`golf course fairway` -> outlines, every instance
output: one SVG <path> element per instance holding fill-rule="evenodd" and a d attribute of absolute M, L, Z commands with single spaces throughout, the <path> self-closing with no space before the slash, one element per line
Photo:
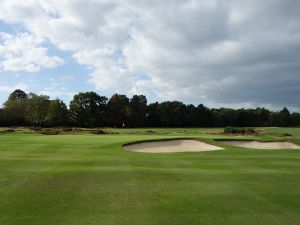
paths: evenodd
<path fill-rule="evenodd" d="M 19 132 L 0 135 L 0 225 L 198 225 L 296 225 L 300 223 L 300 150 L 261 150 L 241 148 L 215 142 L 216 138 L 229 138 L 224 135 L 209 134 L 208 129 L 152 129 L 154 133 L 146 134 L 145 129 L 110 129 L 111 133 L 102 135 L 84 134 L 44 135 Z M 224 148 L 222 151 L 169 153 L 152 154 L 124 151 L 122 145 L 138 141 L 171 138 L 185 138 L 184 137 L 196 138 Z M 265 130 L 274 133 L 291 132 L 294 141 L 300 141 L 300 129 L 275 128 Z M 256 140 L 275 140 L 283 137 L 266 134 L 266 136 L 250 137 Z"/>

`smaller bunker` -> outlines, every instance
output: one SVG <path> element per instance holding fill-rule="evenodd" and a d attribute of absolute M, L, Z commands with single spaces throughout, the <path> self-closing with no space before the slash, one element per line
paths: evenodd
<path fill-rule="evenodd" d="M 297 145 L 289 142 L 267 142 L 249 141 L 222 141 L 222 143 L 231 145 L 239 147 L 255 149 L 300 149 L 300 146 Z"/>

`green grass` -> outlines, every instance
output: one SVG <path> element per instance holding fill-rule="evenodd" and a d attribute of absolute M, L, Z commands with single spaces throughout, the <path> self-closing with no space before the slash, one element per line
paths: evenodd
<path fill-rule="evenodd" d="M 122 150 L 121 145 L 132 141 L 179 137 L 195 137 L 214 143 L 213 138 L 233 138 L 222 134 L 211 134 L 223 131 L 221 129 L 105 129 L 119 134 L 101 135 L 47 135 L 29 134 L 19 131 L 15 133 L 0 135 L 0 225 L 147 225 L 280 225 L 300 225 L 300 150 L 253 150 L 221 145 L 226 147 L 225 151 L 193 153 L 153 154 L 126 152 Z M 267 134 L 249 138 L 260 140 L 276 140 L 283 139 L 280 133 L 291 133 L 296 141 L 300 141 L 300 129 L 273 128 L 263 130 Z M 153 134 L 145 133 L 151 130 Z"/>

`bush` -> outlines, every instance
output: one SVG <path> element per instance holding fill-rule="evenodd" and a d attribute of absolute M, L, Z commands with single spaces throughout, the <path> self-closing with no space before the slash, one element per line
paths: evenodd
<path fill-rule="evenodd" d="M 65 132 L 69 132 L 73 131 L 73 128 L 71 127 L 65 127 L 61 129 Z"/>
<path fill-rule="evenodd" d="M 43 129 L 40 127 L 30 127 L 31 130 L 36 131 L 41 131 Z"/>
<path fill-rule="evenodd" d="M 253 134 L 257 133 L 255 131 L 255 129 L 251 128 L 245 128 L 231 127 L 227 127 L 224 129 L 224 133 L 229 134 Z"/>
<path fill-rule="evenodd" d="M 100 129 L 96 130 L 94 130 L 90 131 L 90 133 L 99 135 L 104 134 L 106 133 L 102 130 Z"/>
<path fill-rule="evenodd" d="M 83 130 L 79 128 L 75 127 L 76 128 L 72 128 L 72 131 L 77 132 L 83 132 Z"/>
<path fill-rule="evenodd" d="M 249 134 L 255 134 L 256 132 L 254 128 L 246 128 L 246 133 Z"/>
<path fill-rule="evenodd" d="M 148 130 L 144 133 L 149 134 L 154 134 L 156 133 L 152 130 Z"/>
<path fill-rule="evenodd" d="M 60 132 L 60 130 L 56 129 L 44 129 L 39 133 L 46 135 L 58 135 Z"/>
<path fill-rule="evenodd" d="M 16 131 L 13 129 L 7 129 L 2 132 L 7 133 L 12 133 Z"/>
<path fill-rule="evenodd" d="M 225 133 L 234 133 L 235 131 L 236 130 L 232 127 L 225 127 L 224 132 Z"/>

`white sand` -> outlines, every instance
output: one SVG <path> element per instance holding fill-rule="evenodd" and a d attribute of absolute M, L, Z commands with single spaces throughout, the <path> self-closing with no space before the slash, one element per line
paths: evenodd
<path fill-rule="evenodd" d="M 168 140 L 164 141 L 155 141 L 138 143 L 126 145 L 125 144 L 124 149 L 131 151 L 149 153 L 162 153 L 183 152 L 197 152 L 208 151 L 223 150 L 223 148 L 198 141 L 194 140 Z"/>
<path fill-rule="evenodd" d="M 300 146 L 297 145 L 292 143 L 286 142 L 267 142 L 249 141 L 223 141 L 223 143 L 224 143 L 240 147 L 256 149 L 300 149 Z"/>

